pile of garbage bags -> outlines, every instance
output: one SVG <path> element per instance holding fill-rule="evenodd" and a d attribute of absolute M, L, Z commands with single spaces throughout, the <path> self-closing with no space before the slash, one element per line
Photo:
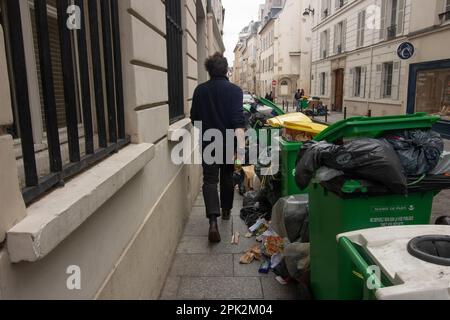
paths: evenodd
<path fill-rule="evenodd" d="M 306 189 L 313 178 L 335 192 L 339 194 L 344 183 L 350 179 L 360 179 L 366 193 L 373 194 L 406 194 L 412 191 L 425 190 L 435 187 L 431 190 L 442 190 L 450 187 L 450 181 L 449 177 L 433 178 L 427 177 L 438 165 L 442 160 L 444 145 L 443 141 L 439 134 L 431 130 L 406 130 L 402 131 L 390 132 L 378 139 L 362 138 L 345 142 L 341 145 L 332 144 L 325 142 L 308 141 L 302 147 L 298 154 L 296 172 L 296 182 L 300 189 Z M 417 179 L 422 176 L 420 181 Z"/>

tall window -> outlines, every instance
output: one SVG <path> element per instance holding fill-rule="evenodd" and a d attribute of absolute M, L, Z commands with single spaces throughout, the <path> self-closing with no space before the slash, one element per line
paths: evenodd
<path fill-rule="evenodd" d="M 383 64 L 382 77 L 383 80 L 382 85 L 383 98 L 391 98 L 392 96 L 393 75 L 393 62 L 388 62 Z"/>
<path fill-rule="evenodd" d="M 390 40 L 404 33 L 405 10 L 406 0 L 382 0 L 381 13 L 380 39 L 386 40 Z"/>
<path fill-rule="evenodd" d="M 446 0 L 444 6 L 444 11 L 439 16 L 442 22 L 450 21 L 450 0 Z"/>
<path fill-rule="evenodd" d="M 80 29 L 67 27 L 71 0 L 35 0 L 26 1 L 6 0 L 1 2 L 1 20 L 5 30 L 6 45 L 8 49 L 8 66 L 12 91 L 12 102 L 16 117 L 21 154 L 17 149 L 20 170 L 19 179 L 21 183 L 24 200 L 28 204 L 55 186 L 118 150 L 129 142 L 125 129 L 118 0 L 93 1 L 77 0 L 73 2 L 80 10 Z"/>
<path fill-rule="evenodd" d="M 366 12 L 367 11 L 363 10 L 358 13 L 357 33 L 357 48 L 362 47 L 364 46 L 365 34 L 366 16 Z"/>
<path fill-rule="evenodd" d="M 362 72 L 362 68 L 360 67 L 355 67 L 353 71 L 353 96 L 355 97 L 359 97 L 361 94 L 361 88 Z"/>
<path fill-rule="evenodd" d="M 321 5 L 321 15 L 322 19 L 326 19 L 331 13 L 331 0 L 322 0 Z"/>
<path fill-rule="evenodd" d="M 323 59 L 327 58 L 329 53 L 329 45 L 330 41 L 329 36 L 329 32 L 330 31 L 326 30 L 322 32 L 320 36 L 320 57 Z"/>
<path fill-rule="evenodd" d="M 179 0 L 166 0 L 166 18 L 167 36 L 166 36 L 168 63 L 168 81 L 169 103 L 169 110 L 170 122 L 173 123 L 185 117 L 184 112 L 183 70 L 182 47 L 182 35 L 183 33 L 181 23 L 181 4 Z"/>
<path fill-rule="evenodd" d="M 340 54 L 344 52 L 345 51 L 346 33 L 346 20 L 344 20 L 335 25 L 334 40 L 334 53 L 336 54 Z"/>
<path fill-rule="evenodd" d="M 325 72 L 321 72 L 319 78 L 319 93 L 322 97 L 323 96 L 326 94 L 326 74 Z"/>
<path fill-rule="evenodd" d="M 345 5 L 347 4 L 348 0 L 335 0 L 335 4 L 336 10 L 340 9 L 341 8 Z"/>

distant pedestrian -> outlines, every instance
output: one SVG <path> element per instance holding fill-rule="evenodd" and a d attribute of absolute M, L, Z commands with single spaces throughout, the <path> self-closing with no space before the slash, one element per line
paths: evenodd
<path fill-rule="evenodd" d="M 237 86 L 231 83 L 227 78 L 228 64 L 227 60 L 221 53 L 216 53 L 205 61 L 205 66 L 212 80 L 198 86 L 194 93 L 191 114 L 192 122 L 202 121 L 202 136 L 208 129 L 215 129 L 220 131 L 225 138 L 227 130 L 234 130 L 238 144 L 238 154 L 236 163 L 243 163 L 245 159 L 239 151 L 245 148 L 245 119 L 243 111 L 243 91 Z M 203 193 L 206 210 L 206 215 L 210 222 L 209 235 L 209 242 L 216 243 L 221 241 L 217 220 L 222 215 L 222 220 L 230 220 L 234 197 L 234 187 L 233 174 L 235 169 L 235 159 L 220 159 L 222 163 L 207 164 L 203 158 Z M 203 141 L 202 148 L 204 150 L 212 143 Z M 227 155 L 225 142 L 223 155 Z M 220 199 L 218 192 L 219 180 L 220 182 Z"/>
<path fill-rule="evenodd" d="M 270 102 L 274 102 L 275 99 L 273 91 L 271 91 L 267 100 L 272 101 Z"/>
<path fill-rule="evenodd" d="M 302 108 L 302 101 L 305 94 L 304 90 L 302 89 L 298 89 L 297 93 L 296 93 L 294 98 L 296 102 L 297 108 L 296 107 L 297 112 L 301 112 Z"/>

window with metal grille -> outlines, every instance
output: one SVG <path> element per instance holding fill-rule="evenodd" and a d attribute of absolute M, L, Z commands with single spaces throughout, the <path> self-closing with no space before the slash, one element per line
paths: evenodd
<path fill-rule="evenodd" d="M 383 94 L 383 98 L 391 98 L 392 96 L 393 77 L 393 73 L 394 63 L 392 62 L 388 62 L 383 64 L 382 75 L 383 83 L 382 81 Z"/>
<path fill-rule="evenodd" d="M 444 12 L 438 15 L 440 16 L 441 22 L 445 22 L 450 20 L 450 0 L 446 0 L 445 3 L 444 8 Z"/>
<path fill-rule="evenodd" d="M 184 111 L 183 70 L 182 47 L 182 40 L 183 32 L 181 22 L 181 2 L 178 0 L 166 0 L 166 18 L 167 36 L 166 40 L 167 44 L 168 78 L 169 110 L 170 122 L 173 123 L 184 118 L 185 116 Z"/>
<path fill-rule="evenodd" d="M 68 179 L 111 154 L 130 142 L 125 133 L 123 91 L 118 4 L 118 0 L 73 0 L 37 0 L 25 2 L 14 0 L 0 0 L 2 21 L 5 28 L 5 39 L 8 55 L 13 106 L 17 113 L 18 134 L 24 171 L 23 195 L 25 202 L 29 204 L 54 187 L 64 185 L 64 180 Z M 44 144 L 48 153 L 49 170 L 43 173 L 37 163 L 36 146 Z M 39 110 L 33 110 L 30 101 L 30 84 L 39 88 Z M 38 141 L 33 133 L 33 124 L 40 120 L 44 126 L 42 136 L 45 141 Z M 36 70 L 27 70 L 31 67 L 26 58 L 30 56 L 29 47 L 34 52 Z M 75 17 L 80 22 L 80 28 L 69 28 L 68 19 Z M 26 73 L 38 73 L 38 84 L 33 84 Z M 24 2 L 28 5 L 29 12 L 25 12 Z M 62 129 L 65 133 L 65 142 L 61 137 Z M 22 25 L 32 25 L 29 30 Z M 34 43 L 29 46 L 26 39 Z M 42 115 L 35 119 L 34 114 Z"/>

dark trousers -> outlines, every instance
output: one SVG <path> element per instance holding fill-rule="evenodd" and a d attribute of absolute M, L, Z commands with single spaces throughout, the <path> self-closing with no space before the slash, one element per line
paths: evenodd
<path fill-rule="evenodd" d="M 220 209 L 231 210 L 233 206 L 234 194 L 234 180 L 233 182 L 234 165 L 229 165 L 225 164 L 221 165 L 216 164 L 210 165 L 203 163 L 203 193 L 206 209 L 206 214 L 208 218 L 215 217 L 220 217 L 221 213 Z M 220 181 L 220 202 L 218 191 L 219 179 Z"/>

